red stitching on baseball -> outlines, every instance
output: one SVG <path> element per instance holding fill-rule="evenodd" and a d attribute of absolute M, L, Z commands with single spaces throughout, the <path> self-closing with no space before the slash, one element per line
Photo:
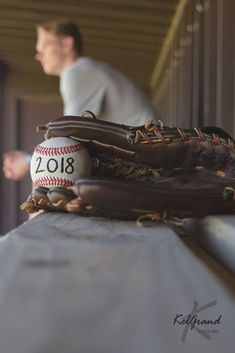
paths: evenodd
<path fill-rule="evenodd" d="M 34 150 L 37 153 L 41 155 L 52 156 L 62 155 L 64 154 L 73 153 L 81 150 L 84 147 L 81 145 L 77 144 L 75 145 L 71 145 L 60 147 L 46 147 L 39 145 L 36 146 Z"/>
<path fill-rule="evenodd" d="M 73 185 L 75 183 L 67 179 L 56 177 L 44 177 L 36 179 L 33 183 L 33 188 L 37 188 L 39 186 L 58 186 L 69 187 Z"/>

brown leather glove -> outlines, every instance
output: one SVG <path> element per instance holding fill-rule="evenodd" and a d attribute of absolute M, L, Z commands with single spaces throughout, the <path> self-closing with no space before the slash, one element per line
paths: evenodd
<path fill-rule="evenodd" d="M 50 188 L 40 187 L 32 191 L 28 199 L 20 208 L 29 212 L 34 212 L 41 209 L 48 210 L 75 212 L 82 215 L 93 215 L 127 219 L 147 218 L 160 219 L 176 216 L 181 217 L 199 216 L 208 214 L 229 213 L 234 212 L 235 206 L 233 195 L 235 184 L 235 164 L 234 141 L 226 132 L 219 128 L 211 127 L 200 129 L 186 129 L 172 128 L 150 122 L 138 127 L 126 126 L 91 118 L 68 116 L 51 121 L 45 126 L 40 126 L 39 130 L 45 133 L 46 138 L 65 136 L 78 140 L 85 145 L 93 161 L 92 177 L 78 180 L 73 187 L 68 189 L 57 187 Z"/>

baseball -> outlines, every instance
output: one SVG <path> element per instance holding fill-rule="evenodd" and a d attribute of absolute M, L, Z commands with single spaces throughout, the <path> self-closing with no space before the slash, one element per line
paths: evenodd
<path fill-rule="evenodd" d="M 33 153 L 30 166 L 30 172 L 33 183 L 33 188 L 40 186 L 50 187 L 54 186 L 71 187 L 78 178 L 86 177 L 91 174 L 91 160 L 87 151 L 84 146 L 75 140 L 65 137 L 55 137 L 47 140 L 36 146 Z"/>

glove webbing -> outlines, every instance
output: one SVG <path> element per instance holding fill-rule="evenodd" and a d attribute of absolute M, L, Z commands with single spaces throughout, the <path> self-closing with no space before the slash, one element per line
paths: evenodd
<path fill-rule="evenodd" d="M 222 138 L 217 135 L 213 133 L 210 135 L 206 134 L 199 128 L 188 129 L 176 128 L 171 128 L 164 126 L 159 126 L 151 122 L 147 122 L 144 127 L 144 129 L 139 128 L 137 129 L 132 129 L 128 134 L 128 142 L 136 144 L 140 144 L 171 143 L 177 141 L 177 140 L 188 141 L 191 139 L 202 141 L 210 140 L 214 145 L 226 145 L 229 149 L 234 151 L 235 149 L 234 141 L 230 138 L 226 139 Z"/>

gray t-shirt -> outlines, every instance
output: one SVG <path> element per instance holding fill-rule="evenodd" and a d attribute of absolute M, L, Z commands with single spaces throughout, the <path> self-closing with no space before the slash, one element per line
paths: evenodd
<path fill-rule="evenodd" d="M 118 71 L 107 64 L 86 57 L 82 57 L 77 60 L 63 72 L 60 78 L 60 90 L 64 104 L 64 115 L 79 115 L 86 110 L 92 111 L 97 117 L 101 119 L 123 124 L 136 126 L 140 125 L 149 120 L 153 120 L 157 121 L 155 109 L 147 98 L 134 84 Z"/>

